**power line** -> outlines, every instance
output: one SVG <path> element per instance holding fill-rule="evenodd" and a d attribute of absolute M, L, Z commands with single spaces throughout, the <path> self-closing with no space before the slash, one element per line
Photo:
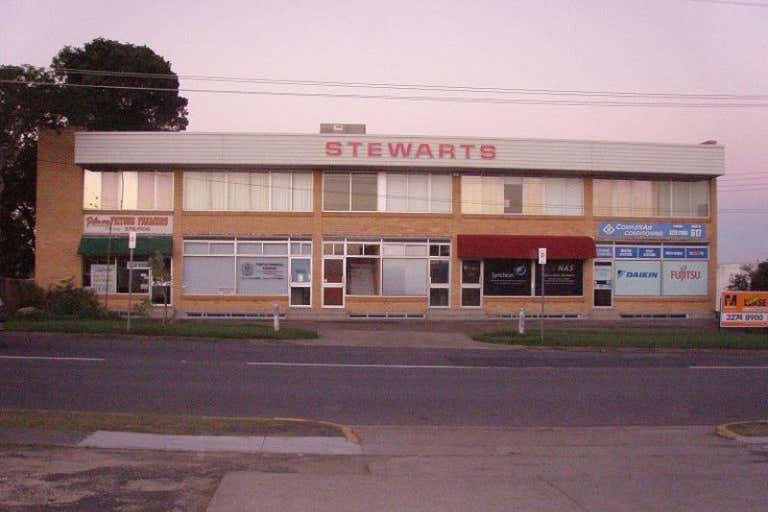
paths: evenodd
<path fill-rule="evenodd" d="M 477 98 L 449 96 L 416 96 L 340 93 L 300 92 L 258 91 L 230 89 L 211 89 L 175 88 L 77 84 L 65 83 L 53 83 L 34 81 L 0 80 L 0 83 L 28 86 L 67 87 L 77 88 L 117 90 L 128 90 L 152 92 L 195 93 L 258 95 L 277 97 L 298 97 L 321 98 L 350 99 L 373 99 L 403 101 L 420 101 L 450 103 L 542 105 L 559 106 L 592 106 L 615 107 L 692 108 L 763 108 L 768 107 L 768 103 L 704 103 L 682 102 L 632 102 L 610 101 L 562 100 L 546 100 L 518 99 L 483 97 Z"/>
<path fill-rule="evenodd" d="M 744 6 L 753 7 L 761 7 L 765 8 L 768 7 L 768 3 L 756 2 L 745 1 L 731 0 L 688 0 L 691 1 L 703 3 L 708 3 L 728 5 Z"/>
<path fill-rule="evenodd" d="M 175 80 L 183 79 L 199 81 L 210 81 L 280 85 L 291 85 L 325 87 L 367 88 L 423 91 L 510 94 L 601 97 L 646 98 L 697 99 L 723 100 L 742 99 L 763 100 L 768 98 L 768 94 L 731 94 L 655 92 L 620 91 L 569 90 L 517 88 L 481 87 L 464 85 L 454 86 L 438 84 L 418 84 L 383 82 L 354 82 L 287 79 L 234 77 L 207 75 L 187 75 L 137 72 L 106 71 L 69 68 L 59 68 L 55 71 L 63 71 L 68 74 L 93 76 L 164 79 Z"/>

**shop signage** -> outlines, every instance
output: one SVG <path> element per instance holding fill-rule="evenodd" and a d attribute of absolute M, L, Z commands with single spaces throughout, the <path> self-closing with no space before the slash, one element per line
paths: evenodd
<path fill-rule="evenodd" d="M 112 294 L 116 293 L 116 284 L 117 280 L 116 265 L 112 264 L 90 264 L 90 271 L 91 287 L 97 295 L 107 293 Z"/>
<path fill-rule="evenodd" d="M 151 234 L 172 234 L 173 230 L 173 217 L 168 215 L 125 215 L 121 214 L 111 215 L 89 215 L 84 215 L 84 234 L 123 234 L 134 232 L 144 235 Z"/>
<path fill-rule="evenodd" d="M 661 280 L 660 261 L 616 261 L 616 295 L 631 296 L 656 296 L 660 295 L 661 287 Z"/>
<path fill-rule="evenodd" d="M 248 261 L 240 264 L 240 273 L 242 279 L 269 280 L 278 280 L 282 281 L 286 279 L 287 275 L 286 263 L 283 261 L 270 261 L 266 262 L 256 261 Z"/>
<path fill-rule="evenodd" d="M 721 308 L 720 323 L 721 327 L 757 327 L 768 328 L 768 292 L 727 291 L 722 293 L 721 298 Z"/>
<path fill-rule="evenodd" d="M 613 258 L 613 247 L 609 245 L 610 246 L 599 246 L 599 244 L 596 248 L 596 254 L 597 258 Z"/>
<path fill-rule="evenodd" d="M 496 160 L 497 150 L 496 145 L 488 144 L 479 145 L 466 143 L 462 144 L 442 143 L 413 143 L 393 142 L 385 140 L 364 142 L 352 140 L 344 141 L 333 140 L 325 143 L 325 156 L 334 158 L 347 157 L 361 159 L 391 158 L 396 159 L 423 160 Z"/>
<path fill-rule="evenodd" d="M 599 232 L 599 238 L 622 239 L 637 239 L 706 240 L 706 226 L 702 224 L 647 223 L 623 222 L 604 222 L 600 223 Z"/>
<path fill-rule="evenodd" d="M 663 277 L 662 288 L 664 296 L 687 295 L 707 295 L 708 285 L 708 263 L 695 261 L 663 261 Z"/>
<path fill-rule="evenodd" d="M 498 259 L 486 259 L 484 262 L 484 288 L 483 292 L 485 295 L 508 296 L 531 296 L 531 283 L 530 260 Z"/>
<path fill-rule="evenodd" d="M 553 260 L 544 265 L 544 271 L 545 293 L 550 296 L 578 296 L 583 294 L 582 260 Z M 538 296 L 541 292 L 541 284 L 537 282 L 536 289 L 536 293 Z"/>

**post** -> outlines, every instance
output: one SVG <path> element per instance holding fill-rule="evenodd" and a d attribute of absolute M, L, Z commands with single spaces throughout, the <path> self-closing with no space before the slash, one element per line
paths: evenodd
<path fill-rule="evenodd" d="M 525 312 L 526 314 L 525 306 L 521 306 L 519 311 L 518 334 L 520 335 L 524 335 L 525 333 Z"/>
<path fill-rule="evenodd" d="M 129 234 L 129 251 L 128 274 L 129 279 L 128 284 L 128 300 L 127 323 L 127 331 L 130 332 L 131 328 L 131 320 L 132 298 L 132 284 L 133 260 L 134 250 L 136 246 L 136 232 L 132 231 Z"/>
<path fill-rule="evenodd" d="M 545 300 L 545 267 L 547 260 L 547 248 L 539 248 L 538 253 L 538 261 L 541 271 L 540 270 L 541 288 L 541 299 L 540 322 L 540 343 L 544 344 L 544 322 Z"/>
<path fill-rule="evenodd" d="M 280 330 L 280 318 L 279 320 L 280 311 L 279 304 L 275 304 L 274 306 L 273 315 L 273 328 L 276 333 Z"/>

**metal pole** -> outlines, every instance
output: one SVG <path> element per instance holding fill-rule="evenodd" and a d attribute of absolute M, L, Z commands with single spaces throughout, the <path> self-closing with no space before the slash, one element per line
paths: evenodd
<path fill-rule="evenodd" d="M 274 306 L 273 313 L 273 328 L 276 333 L 280 330 L 280 317 L 279 319 L 280 311 L 279 304 L 275 304 Z"/>
<path fill-rule="evenodd" d="M 134 250 L 132 247 L 129 251 L 128 276 L 129 277 L 128 286 L 129 293 L 128 294 L 128 301 L 127 324 L 127 331 L 130 332 L 131 328 L 131 320 L 132 298 L 132 286 L 133 260 Z"/>
<path fill-rule="evenodd" d="M 105 300 L 105 309 L 108 310 L 108 305 L 110 282 L 111 248 L 111 244 L 112 236 L 111 238 L 112 230 L 112 219 L 110 216 L 110 222 L 109 227 L 107 257 L 106 273 Z"/>
<path fill-rule="evenodd" d="M 540 264 L 541 272 L 540 270 L 541 282 L 541 300 L 540 323 L 540 341 L 543 345 L 544 339 L 544 322 L 545 300 L 545 295 L 544 270 L 545 264 Z"/>

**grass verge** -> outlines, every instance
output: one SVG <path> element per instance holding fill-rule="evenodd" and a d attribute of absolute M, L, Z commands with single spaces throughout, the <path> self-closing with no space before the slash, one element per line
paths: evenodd
<path fill-rule="evenodd" d="M 311 339 L 319 337 L 316 331 L 285 327 L 276 332 L 271 325 L 260 323 L 248 323 L 197 321 L 175 321 L 164 326 L 160 320 L 138 319 L 132 321 L 131 335 L 247 339 Z M 32 320 L 13 319 L 5 323 L 5 330 L 12 331 L 49 332 L 104 334 L 126 334 L 126 320 L 94 320 L 78 319 Z"/>
<path fill-rule="evenodd" d="M 738 435 L 749 437 L 768 437 L 768 420 L 763 420 L 761 421 L 752 421 L 731 423 L 726 425 L 727 429 Z"/>
<path fill-rule="evenodd" d="M 540 339 L 538 330 L 529 331 L 522 335 L 513 330 L 492 331 L 475 334 L 471 337 L 477 341 L 500 344 L 535 346 L 619 348 L 626 347 L 644 348 L 709 349 L 768 349 L 768 334 L 765 330 L 752 332 L 734 331 L 704 330 L 700 331 L 690 330 L 653 331 L 649 330 L 617 330 L 546 330 L 543 344 Z"/>
<path fill-rule="evenodd" d="M 272 418 L 241 418 L 219 417 L 180 416 L 146 414 L 128 414 L 72 411 L 0 409 L 0 428 L 19 428 L 28 429 L 89 432 L 99 430 L 164 434 L 193 435 L 309 436 L 344 437 L 345 433 L 343 427 L 330 423 L 307 420 Z"/>

